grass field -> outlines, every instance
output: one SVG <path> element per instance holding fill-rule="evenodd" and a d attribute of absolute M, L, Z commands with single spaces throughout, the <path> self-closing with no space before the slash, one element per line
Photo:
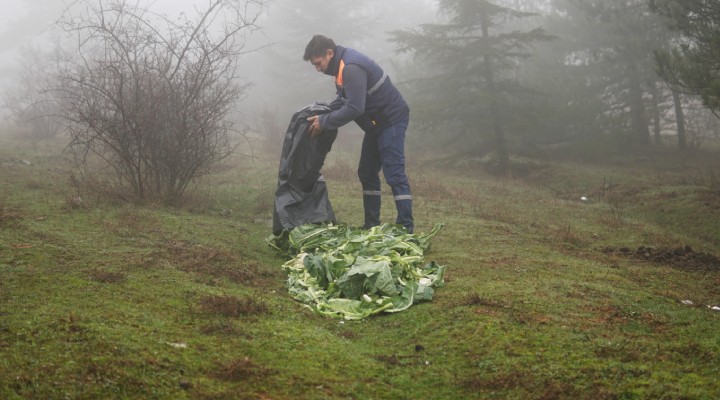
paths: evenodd
<path fill-rule="evenodd" d="M 437 163 L 415 163 L 409 167 L 415 198 L 416 231 L 428 231 L 436 221 L 446 224 L 425 257 L 447 266 L 446 285 L 436 291 L 434 299 L 401 312 L 351 322 L 317 316 L 289 297 L 280 265 L 286 260 L 267 245 L 278 161 L 236 160 L 200 186 L 192 201 L 180 208 L 126 204 L 79 189 L 70 180 L 72 170 L 57 147 L 2 140 L 0 147 L 0 399 L 8 399 L 508 399 L 720 399 L 720 312 L 708 307 L 720 305 L 720 157 L 708 155 L 698 162 L 662 153 L 627 158 L 609 165 L 530 159 L 515 159 L 523 173 L 512 180 L 499 180 L 481 172 L 479 166 L 456 167 Z M 353 166 L 331 152 L 325 172 L 335 212 L 343 222 L 360 225 L 362 206 Z M 394 212 L 386 200 L 382 217 L 392 222 Z"/>

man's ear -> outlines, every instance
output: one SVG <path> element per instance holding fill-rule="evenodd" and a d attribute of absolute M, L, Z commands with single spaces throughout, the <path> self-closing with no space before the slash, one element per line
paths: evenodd
<path fill-rule="evenodd" d="M 333 49 L 328 49 L 326 54 L 331 58 L 334 56 L 334 52 Z"/>

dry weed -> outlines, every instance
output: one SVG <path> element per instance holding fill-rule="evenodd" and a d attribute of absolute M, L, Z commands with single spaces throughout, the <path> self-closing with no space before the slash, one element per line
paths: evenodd
<path fill-rule="evenodd" d="M 225 279 L 237 284 L 246 284 L 250 283 L 261 284 L 264 278 L 268 277 L 270 273 L 261 270 L 261 266 L 255 261 L 241 261 L 236 254 L 224 249 L 195 245 L 185 241 L 170 241 L 165 244 L 169 260 L 181 270 L 186 272 L 204 275 L 219 279 Z"/>
<path fill-rule="evenodd" d="M 269 309 L 264 300 L 248 297 L 242 299 L 231 295 L 206 295 L 200 299 L 200 309 L 206 313 L 217 314 L 227 317 L 237 317 L 251 315 L 259 315 L 269 313 Z"/>
<path fill-rule="evenodd" d="M 322 170 L 323 176 L 332 181 L 345 182 L 352 182 L 358 180 L 356 169 L 356 167 L 350 164 L 346 159 L 337 158 L 330 163 L 327 163 Z"/>

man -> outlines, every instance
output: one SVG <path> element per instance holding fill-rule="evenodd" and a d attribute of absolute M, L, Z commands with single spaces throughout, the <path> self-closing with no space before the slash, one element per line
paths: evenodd
<path fill-rule="evenodd" d="M 310 61 L 318 71 L 335 77 L 336 88 L 338 97 L 330 104 L 331 113 L 309 117 L 309 132 L 313 137 L 325 130 L 336 129 L 352 121 L 356 122 L 365 133 L 363 140 L 358 172 L 358 176 L 362 186 L 365 219 L 363 228 L 367 229 L 380 224 L 381 192 L 380 170 L 382 169 L 386 181 L 392 190 L 397 211 L 396 223 L 403 226 L 412 232 L 414 228 L 412 212 L 412 199 L 409 182 L 405 172 L 404 139 L 409 120 L 409 107 L 398 90 L 392 83 L 386 73 L 371 59 L 355 50 L 336 45 L 333 40 L 321 35 L 315 35 L 305 48 L 304 61 Z"/>

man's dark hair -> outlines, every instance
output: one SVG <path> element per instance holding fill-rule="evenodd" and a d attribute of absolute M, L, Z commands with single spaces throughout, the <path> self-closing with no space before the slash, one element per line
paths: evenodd
<path fill-rule="evenodd" d="M 304 61 L 308 61 L 313 57 L 321 57 L 325 55 L 329 49 L 336 51 L 336 46 L 335 42 L 331 39 L 325 36 L 319 34 L 315 34 L 312 38 L 308 44 L 307 44 L 303 58 Z"/>

